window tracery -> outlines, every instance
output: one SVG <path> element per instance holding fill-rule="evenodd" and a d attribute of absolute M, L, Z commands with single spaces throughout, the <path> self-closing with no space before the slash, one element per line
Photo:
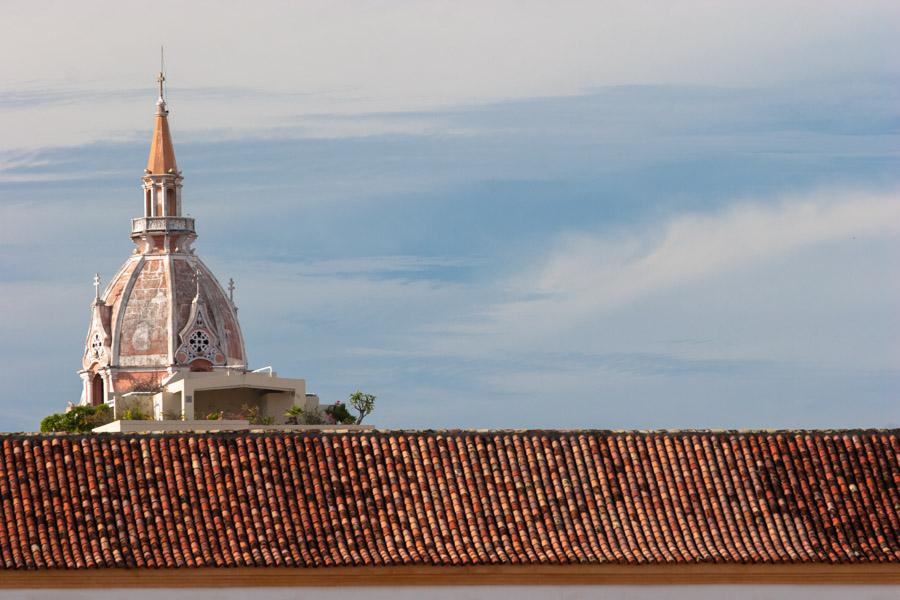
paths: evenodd
<path fill-rule="evenodd" d="M 211 344 L 211 341 L 208 334 L 201 330 L 196 330 L 189 337 L 189 345 L 192 352 L 198 356 L 204 356 L 207 352 Z"/>
<path fill-rule="evenodd" d="M 94 359 L 99 359 L 102 357 L 103 347 L 103 342 L 101 337 L 99 333 L 95 332 L 92 337 L 90 345 L 91 347 L 91 354 Z"/>

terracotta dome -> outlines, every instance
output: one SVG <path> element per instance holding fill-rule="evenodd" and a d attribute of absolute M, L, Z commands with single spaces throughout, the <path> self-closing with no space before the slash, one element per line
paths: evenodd
<path fill-rule="evenodd" d="M 177 170 L 173 146 L 167 121 L 168 112 L 161 93 L 157 104 L 156 119 L 148 165 L 142 177 L 143 197 L 143 216 L 132 219 L 131 236 L 137 248 L 110 282 L 103 294 L 99 293 L 99 277 L 95 278 L 97 289 L 80 373 L 84 381 L 83 403 L 100 404 L 115 394 L 156 390 L 164 380 L 180 371 L 246 370 L 247 361 L 236 309 L 231 298 L 233 287 L 226 293 L 207 266 L 195 255 L 191 245 L 196 237 L 193 218 L 183 216 L 181 205 L 182 173 Z"/>

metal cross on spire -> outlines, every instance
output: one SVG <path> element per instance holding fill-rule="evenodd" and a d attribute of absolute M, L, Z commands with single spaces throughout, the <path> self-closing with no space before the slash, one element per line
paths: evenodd
<path fill-rule="evenodd" d="M 160 70 L 157 79 L 158 84 L 159 88 L 159 100 L 164 102 L 164 83 L 166 78 L 164 74 L 165 70 L 164 55 L 164 48 L 162 45 L 160 48 Z"/>

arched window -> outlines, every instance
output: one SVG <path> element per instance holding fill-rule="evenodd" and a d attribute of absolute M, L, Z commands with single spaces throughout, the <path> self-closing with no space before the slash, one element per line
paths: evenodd
<path fill-rule="evenodd" d="M 145 216 L 147 217 L 151 216 L 151 190 L 146 188 L 145 193 Z"/>
<path fill-rule="evenodd" d="M 103 378 L 99 373 L 95 373 L 91 380 L 91 404 L 95 406 L 102 405 L 105 401 L 105 392 Z"/>
<path fill-rule="evenodd" d="M 166 195 L 166 207 L 167 209 L 166 214 L 169 216 L 173 216 L 177 214 L 176 192 L 174 188 L 167 188 Z"/>

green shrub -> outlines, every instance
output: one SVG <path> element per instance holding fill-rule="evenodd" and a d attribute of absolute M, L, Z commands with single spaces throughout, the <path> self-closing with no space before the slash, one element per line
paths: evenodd
<path fill-rule="evenodd" d="M 292 424 L 298 424 L 315 425 L 324 423 L 324 419 L 321 413 L 317 409 L 305 410 L 299 406 L 292 406 L 286 414 L 289 417 L 288 422 Z"/>
<path fill-rule="evenodd" d="M 40 426 L 41 432 L 71 432 L 84 433 L 89 432 L 94 428 L 112 421 L 112 412 L 106 404 L 95 406 L 76 406 L 63 413 L 57 413 L 49 415 L 42 420 Z"/>
<path fill-rule="evenodd" d="M 302 411 L 302 417 L 301 424 L 313 425 L 317 425 L 325 423 L 325 420 L 322 414 L 318 410 L 312 409 L 314 410 L 306 410 Z"/>
<path fill-rule="evenodd" d="M 285 412 L 286 424 L 300 425 L 298 424 L 314 425 L 326 423 L 324 417 L 318 410 L 304 410 L 301 406 L 293 405 Z"/>
<path fill-rule="evenodd" d="M 345 404 L 339 401 L 332 405 L 327 407 L 323 410 L 331 419 L 336 424 L 352 424 L 356 423 L 356 417 L 349 412 Z"/>
<path fill-rule="evenodd" d="M 272 425 L 274 422 L 274 418 L 270 416 L 265 416 L 261 414 L 260 406 L 252 406 L 244 404 L 242 407 L 243 416 L 248 420 L 250 424 L 263 425 Z"/>
<path fill-rule="evenodd" d="M 139 407 L 134 406 L 124 410 L 121 416 L 121 420 L 149 420 L 150 416 L 146 413 L 142 411 Z"/>
<path fill-rule="evenodd" d="M 295 425 L 300 424 L 303 420 L 304 412 L 301 406 L 296 405 L 292 405 L 285 413 L 286 423 Z"/>
<path fill-rule="evenodd" d="M 352 424 L 356 423 L 357 418 L 348 411 L 346 406 L 339 401 L 333 405 L 325 407 L 323 410 L 316 409 L 306 410 L 302 407 L 297 405 L 291 406 L 285 413 L 286 423 L 296 425 L 304 424 L 309 425 L 332 424 Z"/>

